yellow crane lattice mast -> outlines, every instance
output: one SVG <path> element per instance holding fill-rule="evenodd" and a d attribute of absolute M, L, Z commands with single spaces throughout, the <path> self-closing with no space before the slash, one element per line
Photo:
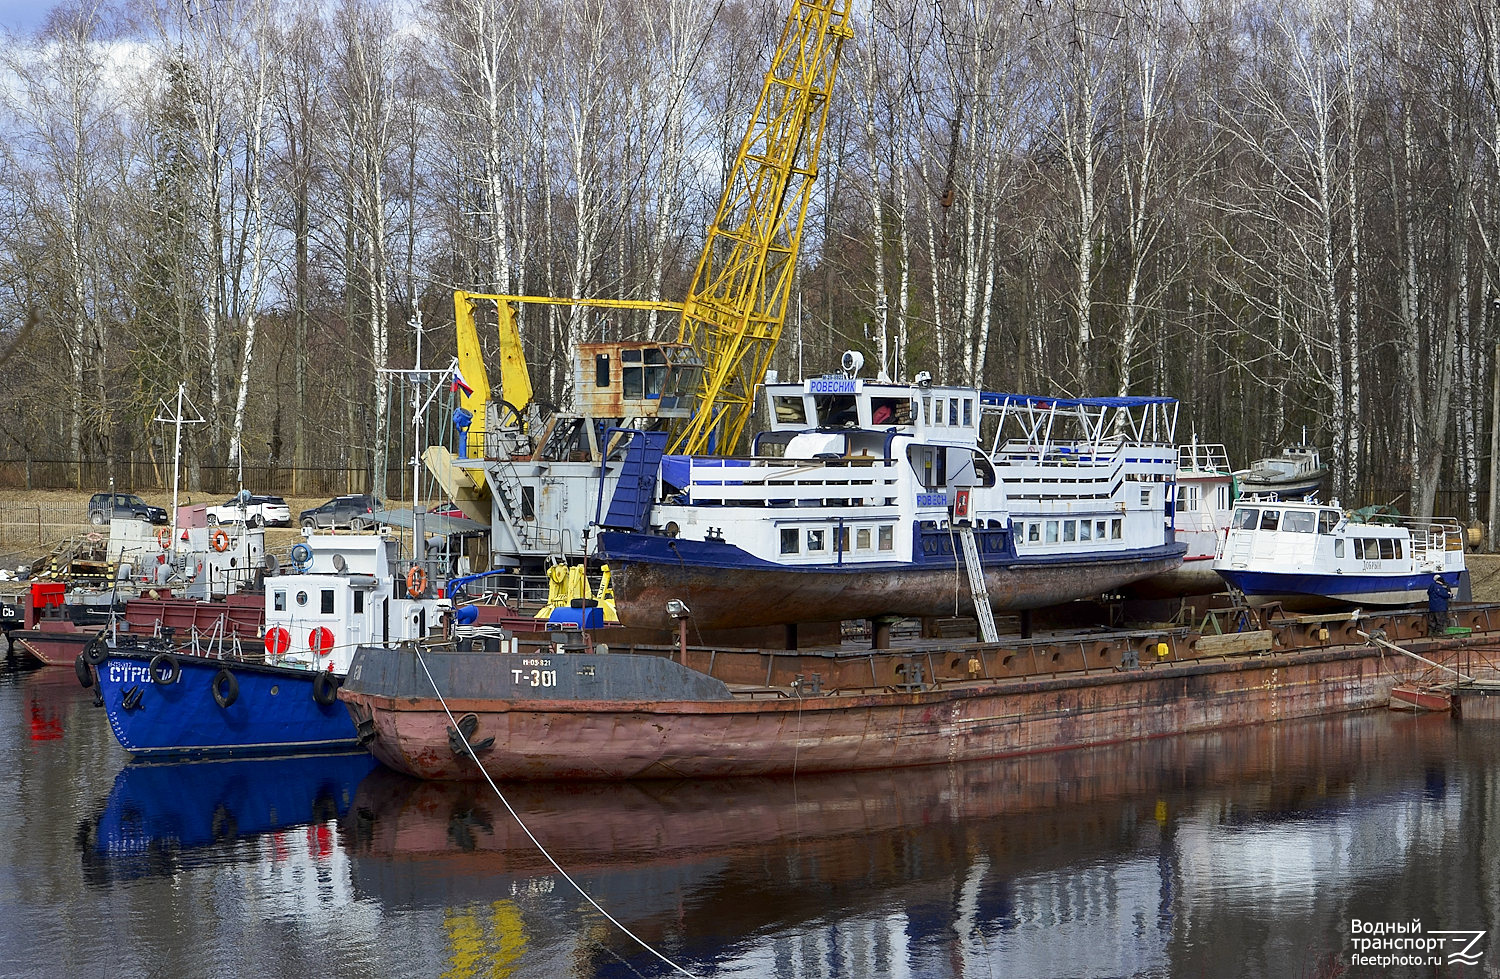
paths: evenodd
<path fill-rule="evenodd" d="M 682 314 L 678 339 L 697 348 L 706 365 L 697 397 L 698 410 L 672 442 L 676 452 L 732 451 L 741 438 L 784 323 L 806 213 L 815 179 L 828 108 L 843 41 L 852 35 L 849 0 L 795 0 L 765 79 L 763 88 L 709 233 Z"/>

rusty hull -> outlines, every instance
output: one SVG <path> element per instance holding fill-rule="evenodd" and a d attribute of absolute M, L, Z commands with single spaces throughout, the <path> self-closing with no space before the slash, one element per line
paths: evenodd
<path fill-rule="evenodd" d="M 613 566 L 612 586 L 621 623 L 632 628 L 672 629 L 676 626 L 665 610 L 670 600 L 683 600 L 690 606 L 692 625 L 702 630 L 847 620 L 888 616 L 973 615 L 973 600 L 963 570 L 955 565 L 944 568 L 919 567 L 851 573 L 748 568 L 727 569 L 684 564 L 626 562 Z M 1112 562 L 987 565 L 984 575 L 992 606 L 997 613 L 1046 607 L 1115 590 L 1128 583 L 1179 566 L 1180 554 L 1153 559 L 1130 557 Z"/>
<path fill-rule="evenodd" d="M 1026 679 L 965 680 L 923 690 L 837 693 L 802 697 L 744 693 L 729 701 L 494 700 L 450 695 L 446 705 L 456 718 L 473 713 L 478 721 L 470 742 L 494 741 L 478 753 L 488 775 L 498 779 L 710 778 L 942 764 L 1103 744 L 1384 706 L 1392 687 L 1411 672 L 1401 658 L 1366 646 L 1325 648 Z M 482 777 L 476 764 L 451 748 L 448 718 L 436 698 L 388 698 L 355 693 L 341 691 L 356 720 L 374 733 L 371 751 L 389 767 L 423 778 L 465 780 Z M 552 657 L 566 669 L 567 653 Z"/>

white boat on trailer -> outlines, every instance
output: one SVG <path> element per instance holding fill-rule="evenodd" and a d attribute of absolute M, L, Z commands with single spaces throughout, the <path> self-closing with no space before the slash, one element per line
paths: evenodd
<path fill-rule="evenodd" d="M 1214 567 L 1218 574 L 1252 604 L 1278 602 L 1289 608 L 1308 609 L 1333 605 L 1391 607 L 1425 603 L 1434 574 L 1442 576 L 1458 600 L 1467 600 L 1470 593 L 1461 526 L 1454 518 L 1422 519 L 1384 515 L 1345 514 L 1336 504 L 1272 499 L 1241 499 Z"/>

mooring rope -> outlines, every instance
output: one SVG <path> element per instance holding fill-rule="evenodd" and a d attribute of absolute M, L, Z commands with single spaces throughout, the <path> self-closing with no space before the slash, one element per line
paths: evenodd
<path fill-rule="evenodd" d="M 598 912 L 612 924 L 641 947 L 678 973 L 691 977 L 695 975 L 674 962 L 638 936 L 601 906 L 557 861 L 537 838 L 511 805 L 477 757 L 457 721 L 453 716 L 442 693 L 431 674 L 419 648 L 412 647 L 449 721 L 484 778 L 511 816 L 539 851 L 562 877 Z"/>

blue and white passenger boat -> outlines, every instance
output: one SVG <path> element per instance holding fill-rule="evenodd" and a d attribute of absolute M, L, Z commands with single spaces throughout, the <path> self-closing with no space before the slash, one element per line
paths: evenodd
<path fill-rule="evenodd" d="M 422 565 L 400 565 L 394 542 L 379 534 L 310 535 L 293 548 L 294 569 L 266 578 L 264 654 L 228 643 L 189 654 L 169 642 L 142 640 L 86 650 L 79 679 L 96 683 L 112 729 L 123 748 L 139 757 L 182 757 L 279 754 L 349 748 L 359 744 L 354 725 L 336 694 L 357 646 L 363 643 L 400 644 L 440 632 L 451 601 L 437 595 Z"/>
<path fill-rule="evenodd" d="M 1280 602 L 1289 608 L 1307 609 L 1332 605 L 1388 607 L 1424 603 L 1434 575 L 1443 577 L 1457 599 L 1468 600 L 1469 590 L 1461 525 L 1451 517 L 1428 520 L 1382 515 L 1361 519 L 1360 513 L 1347 514 L 1337 506 L 1308 501 L 1242 498 L 1235 508 L 1232 522 L 1213 566 L 1220 576 L 1253 603 Z"/>
<path fill-rule="evenodd" d="M 1176 402 L 1166 398 L 1051 399 L 985 394 L 974 388 L 863 379 L 847 373 L 765 386 L 772 425 L 754 441 L 750 458 L 663 457 L 657 505 L 615 497 L 599 538 L 600 555 L 610 564 L 617 611 L 625 626 L 670 627 L 669 603 L 702 630 L 913 615 L 976 615 L 976 595 L 1000 612 L 1028 610 L 1095 595 L 1179 564 L 1184 548 L 1173 540 L 1169 510 L 1178 452 L 1172 440 Z M 987 451 L 981 441 L 981 429 L 995 434 Z"/>

